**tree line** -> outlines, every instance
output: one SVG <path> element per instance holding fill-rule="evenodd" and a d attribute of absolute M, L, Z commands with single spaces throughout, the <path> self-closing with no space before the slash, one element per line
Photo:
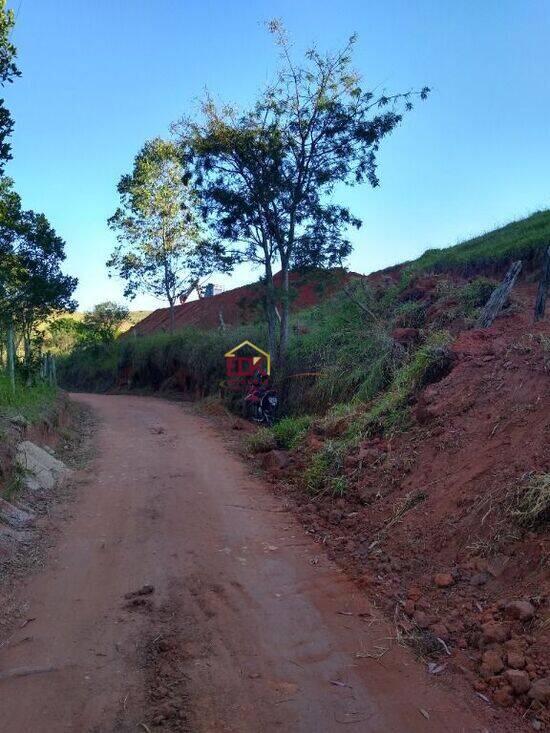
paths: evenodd
<path fill-rule="evenodd" d="M 5 175 L 6 164 L 12 157 L 10 138 L 14 123 L 4 99 L 0 99 L 0 365 L 9 371 L 14 386 L 17 368 L 28 379 L 37 373 L 42 350 L 42 334 L 36 327 L 54 313 L 60 311 L 72 311 L 77 307 L 72 297 L 78 280 L 63 273 L 61 268 L 65 257 L 65 242 L 55 231 L 44 214 L 24 209 L 19 195 L 14 189 L 13 181 Z M 13 10 L 6 9 L 6 0 L 0 0 L 0 84 L 3 88 L 21 75 L 16 63 L 16 48 L 10 40 L 15 21 Z"/>
<path fill-rule="evenodd" d="M 356 39 L 353 35 L 340 51 L 325 54 L 312 47 L 301 60 L 294 59 L 292 45 L 281 23 L 275 19 L 267 24 L 281 54 L 280 70 L 250 107 L 243 109 L 217 102 L 210 93 L 203 99 L 199 117 L 185 116 L 171 126 L 172 138 L 147 141 L 136 157 L 132 171 L 119 181 L 120 206 L 108 222 L 117 235 L 118 244 L 107 264 L 110 271 L 125 280 L 127 297 L 143 291 L 167 299 L 173 319 L 174 304 L 213 271 L 230 272 L 243 261 L 260 267 L 270 352 L 280 364 L 284 361 L 289 337 L 290 295 L 289 274 L 293 269 L 334 267 L 342 264 L 352 251 L 349 233 L 363 222 L 340 200 L 341 184 L 378 186 L 377 161 L 380 144 L 400 123 L 416 99 L 427 99 L 429 87 L 390 94 L 367 88 L 361 76 L 354 70 L 352 59 Z M 273 277 L 280 270 L 280 280 Z"/>

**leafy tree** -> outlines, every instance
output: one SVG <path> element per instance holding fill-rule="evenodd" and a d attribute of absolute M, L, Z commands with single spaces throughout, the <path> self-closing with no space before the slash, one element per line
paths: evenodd
<path fill-rule="evenodd" d="M 7 83 L 11 83 L 20 73 L 15 63 L 16 49 L 10 40 L 10 35 L 15 23 L 15 18 L 13 10 L 6 10 L 6 0 L 0 0 L 0 85 L 3 87 Z M 4 99 L 0 99 L 0 175 L 2 175 L 4 167 L 4 163 L 11 158 L 10 150 L 10 146 L 7 141 L 13 129 L 13 121 L 9 112 L 4 104 Z"/>
<path fill-rule="evenodd" d="M 126 282 L 125 296 L 133 298 L 139 291 L 168 300 L 172 330 L 174 323 L 174 307 L 180 295 L 188 294 L 196 284 L 201 271 L 198 256 L 202 246 L 200 221 L 196 213 L 196 195 L 188 186 L 186 173 L 178 147 L 172 142 L 156 138 L 146 143 L 135 158 L 132 174 L 122 176 L 118 185 L 121 205 L 109 220 L 110 227 L 117 232 L 118 245 L 106 265 Z"/>
<path fill-rule="evenodd" d="M 93 309 L 85 314 L 83 321 L 83 340 L 97 342 L 109 342 L 114 340 L 121 325 L 129 317 L 129 309 L 125 306 L 111 301 L 108 301 L 95 305 Z"/>
<path fill-rule="evenodd" d="M 305 60 L 300 66 L 293 61 L 289 42 L 280 23 L 272 20 L 269 26 L 282 52 L 283 64 L 275 82 L 267 87 L 250 110 L 239 111 L 227 105 L 219 106 L 208 96 L 202 105 L 202 121 L 184 120 L 174 126 L 195 176 L 194 184 L 200 195 L 204 215 L 226 246 L 225 252 L 232 262 L 246 261 L 260 264 L 264 270 L 270 350 L 275 351 L 276 329 L 276 298 L 282 302 L 279 336 L 279 358 L 285 357 L 289 333 L 289 273 L 292 268 L 311 266 L 330 266 L 341 261 L 352 249 L 346 234 L 350 227 L 359 227 L 361 222 L 348 208 L 333 201 L 339 183 L 379 185 L 376 168 L 380 142 L 400 124 L 404 112 L 411 109 L 413 97 L 426 98 L 429 88 L 390 95 L 365 89 L 360 77 L 350 65 L 355 35 L 342 50 L 333 54 L 322 54 L 314 48 L 307 52 Z M 275 265 L 281 266 L 283 291 L 277 295 L 273 278 Z"/>
<path fill-rule="evenodd" d="M 64 274 L 60 268 L 66 256 L 64 250 L 65 242 L 55 231 L 43 214 L 28 211 L 23 213 L 20 225 L 20 232 L 16 249 L 16 255 L 25 273 L 20 284 L 16 298 L 18 310 L 18 318 L 21 324 L 26 358 L 28 359 L 30 352 L 31 337 L 36 324 L 45 319 L 53 313 L 61 310 L 70 312 L 76 308 L 76 304 L 71 298 L 77 284 L 77 279 Z"/>
<path fill-rule="evenodd" d="M 60 264 L 65 260 L 64 241 L 57 234 L 44 215 L 22 210 L 19 196 L 14 191 L 8 178 L 0 180 L 0 305 L 4 331 L 9 327 L 17 330 L 23 343 L 26 363 L 30 362 L 32 337 L 37 324 L 58 310 L 73 310 L 77 306 L 71 298 L 78 280 L 62 273 Z"/>
<path fill-rule="evenodd" d="M 48 323 L 44 333 L 44 345 L 48 350 L 58 353 L 68 353 L 74 349 L 82 339 L 84 327 L 82 322 L 75 319 L 69 316 L 63 316 L 52 320 Z"/>

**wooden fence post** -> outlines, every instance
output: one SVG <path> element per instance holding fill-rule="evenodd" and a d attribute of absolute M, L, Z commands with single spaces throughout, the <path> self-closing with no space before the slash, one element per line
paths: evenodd
<path fill-rule="evenodd" d="M 546 301 L 548 292 L 550 285 L 550 244 L 546 250 L 543 260 L 541 275 L 535 304 L 534 317 L 534 321 L 536 322 L 542 319 L 545 315 Z"/>
<path fill-rule="evenodd" d="M 513 263 L 509 269 L 503 281 L 492 293 L 487 303 L 484 307 L 476 324 L 478 328 L 488 328 L 493 322 L 504 306 L 519 274 L 522 268 L 522 260 Z"/>

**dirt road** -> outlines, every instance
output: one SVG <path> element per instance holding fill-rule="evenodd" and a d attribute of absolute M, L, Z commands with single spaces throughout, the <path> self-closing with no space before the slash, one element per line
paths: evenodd
<path fill-rule="evenodd" d="M 59 539 L 44 571 L 27 579 L 19 594 L 30 622 L 0 648 L 0 730 L 13 733 L 63 733 L 160 730 L 224 733 L 367 731 L 371 733 L 393 733 L 483 731 L 474 697 L 467 704 L 458 694 L 443 690 L 401 647 L 391 645 L 391 630 L 378 620 L 374 609 L 303 531 L 288 511 L 227 449 L 208 423 L 180 406 L 152 398 L 80 395 L 74 397 L 93 407 L 100 419 L 97 457 L 85 473 L 71 521 L 62 524 Z M 152 593 L 124 598 L 146 585 L 155 586 Z"/>

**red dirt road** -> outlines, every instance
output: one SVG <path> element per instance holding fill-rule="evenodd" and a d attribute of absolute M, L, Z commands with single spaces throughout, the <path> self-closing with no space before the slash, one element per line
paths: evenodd
<path fill-rule="evenodd" d="M 371 733 L 470 732 L 485 730 L 478 701 L 444 689 L 402 648 L 391 643 L 391 629 L 377 619 L 376 611 L 302 530 L 283 504 L 232 455 L 207 422 L 171 403 L 151 398 L 120 396 L 75 395 L 95 410 L 100 420 L 96 458 L 85 472 L 72 519 L 60 527 L 60 537 L 43 571 L 27 579 L 19 591 L 30 622 L 0 648 L 0 731 L 15 733 L 70 733 L 157 730 L 226 733 L 367 731 Z M 156 590 L 132 606 L 123 595 L 151 583 Z"/>

